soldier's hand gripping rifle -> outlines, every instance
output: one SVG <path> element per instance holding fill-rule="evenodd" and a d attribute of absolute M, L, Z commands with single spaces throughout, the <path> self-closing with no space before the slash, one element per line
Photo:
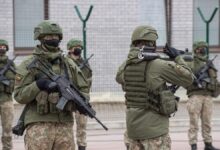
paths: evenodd
<path fill-rule="evenodd" d="M 196 84 L 199 88 L 203 88 L 203 86 L 202 82 L 209 78 L 208 71 L 209 68 L 211 68 L 215 69 L 213 65 L 213 62 L 217 56 L 216 54 L 215 57 L 212 59 L 207 61 L 207 63 L 199 69 L 199 71 L 195 74 L 196 78 L 195 80 L 194 78 L 194 84 Z M 210 81 L 205 81 L 208 82 Z"/>
<path fill-rule="evenodd" d="M 96 113 L 88 101 L 80 92 L 76 87 L 75 85 L 71 84 L 69 80 L 64 76 L 55 74 L 51 69 L 50 67 L 45 64 L 42 60 L 35 58 L 35 59 L 28 67 L 28 69 L 35 68 L 36 68 L 49 78 L 52 82 L 53 81 L 49 86 L 52 88 L 56 86 L 58 89 L 60 93 L 61 97 L 58 101 L 57 105 L 55 106 L 60 110 L 64 110 L 64 108 L 68 102 L 72 102 L 76 104 L 77 109 L 80 113 L 95 119 L 105 130 L 109 130 L 108 129 L 96 116 Z"/>
<path fill-rule="evenodd" d="M 84 60 L 83 63 L 80 64 L 79 68 L 82 69 L 87 65 L 89 61 L 94 55 L 95 54 L 91 54 L 90 57 Z"/>
<path fill-rule="evenodd" d="M 0 81 L 3 85 L 8 86 L 9 86 L 10 82 L 5 76 L 5 73 L 10 69 L 15 75 L 16 72 L 13 66 L 12 67 L 13 62 L 16 58 L 18 56 L 15 56 L 12 60 L 8 60 L 6 65 L 0 70 Z"/>

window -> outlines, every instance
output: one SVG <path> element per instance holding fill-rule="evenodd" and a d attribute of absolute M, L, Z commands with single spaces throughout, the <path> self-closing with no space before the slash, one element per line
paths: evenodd
<path fill-rule="evenodd" d="M 209 20 L 213 12 L 216 7 L 219 7 L 219 0 L 213 0 L 209 1 L 205 0 L 194 0 L 194 7 L 193 12 L 194 10 L 193 29 L 193 39 L 194 41 L 198 41 L 201 40 L 206 41 L 206 24 L 202 19 L 197 9 L 199 7 L 203 15 L 206 20 Z M 209 26 L 209 45 L 212 46 L 218 46 L 220 45 L 220 41 L 219 24 L 220 10 L 218 10 L 213 19 L 210 23 Z"/>
<path fill-rule="evenodd" d="M 21 51 L 33 49 L 33 48 L 36 44 L 36 42 L 33 38 L 34 34 L 33 35 L 34 27 L 37 25 L 43 20 L 48 18 L 48 8 L 47 10 L 48 4 L 48 0 L 14 0 L 14 35 L 15 33 L 14 42 L 14 46 L 16 51 Z"/>
<path fill-rule="evenodd" d="M 164 46 L 167 41 L 167 34 L 166 17 L 166 11 L 165 0 L 140 0 L 139 6 L 139 20 L 140 24 L 149 25 L 150 25 L 156 28 L 159 37 L 157 41 L 157 45 L 160 46 Z"/>

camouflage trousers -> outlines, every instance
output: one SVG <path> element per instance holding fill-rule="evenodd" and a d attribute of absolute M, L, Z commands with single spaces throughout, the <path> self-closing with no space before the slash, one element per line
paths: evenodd
<path fill-rule="evenodd" d="M 81 114 L 77 111 L 75 112 L 76 128 L 76 133 L 77 145 L 80 146 L 87 146 L 86 138 L 86 134 L 87 120 L 87 116 Z"/>
<path fill-rule="evenodd" d="M 12 148 L 12 131 L 11 133 L 12 128 L 12 124 L 14 116 L 14 106 L 12 101 L 7 101 L 0 104 L 0 111 L 2 127 L 2 135 L 1 139 L 3 148 L 1 149 L 4 150 L 11 150 Z"/>
<path fill-rule="evenodd" d="M 75 150 L 74 140 L 73 131 L 73 124 L 71 123 L 53 123 L 45 122 L 39 123 L 41 122 L 37 123 L 33 123 L 27 126 L 26 131 L 25 138 L 24 136 L 25 145 L 25 149 L 28 150 Z"/>
<path fill-rule="evenodd" d="M 190 97 L 187 103 L 187 107 L 189 115 L 190 121 L 190 127 L 188 131 L 189 144 L 196 144 L 197 142 L 197 136 L 199 128 L 198 124 L 199 122 L 199 118 L 201 118 L 202 135 L 204 142 L 210 143 L 211 141 L 212 143 L 211 128 L 212 109 L 213 104 L 212 103 L 212 98 L 209 96 L 198 95 L 194 95 Z"/>
<path fill-rule="evenodd" d="M 124 133 L 124 142 L 125 146 L 129 146 L 129 144 L 131 141 L 128 137 L 127 133 L 127 129 Z"/>
<path fill-rule="evenodd" d="M 155 138 L 144 140 L 129 140 L 131 141 L 130 143 L 129 150 L 171 150 L 171 140 L 169 134 L 168 134 Z"/>

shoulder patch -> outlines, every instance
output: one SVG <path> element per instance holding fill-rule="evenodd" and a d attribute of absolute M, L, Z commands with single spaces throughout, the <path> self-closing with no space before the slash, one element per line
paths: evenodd
<path fill-rule="evenodd" d="M 33 58 L 33 56 L 30 56 L 26 57 L 24 61 L 22 61 L 20 65 L 17 67 L 16 68 L 17 75 L 18 74 L 22 76 L 26 76 L 24 75 L 28 74 L 27 66 L 32 62 Z"/>

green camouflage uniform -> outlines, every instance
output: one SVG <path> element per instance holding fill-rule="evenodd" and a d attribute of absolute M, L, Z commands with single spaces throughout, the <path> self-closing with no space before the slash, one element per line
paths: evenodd
<path fill-rule="evenodd" d="M 17 71 L 14 94 L 15 100 L 20 103 L 29 105 L 27 112 L 25 114 L 24 122 L 26 127 L 25 144 L 25 148 L 28 150 L 74 150 L 73 127 L 73 118 L 72 111 L 75 111 L 75 107 L 72 103 L 68 103 L 63 111 L 57 109 L 56 105 L 59 99 L 59 93 L 55 92 L 49 93 L 45 91 L 40 90 L 37 83 L 38 79 L 45 77 L 42 73 L 36 69 L 27 70 L 27 66 L 33 61 L 34 58 L 39 58 L 47 64 L 51 66 L 50 68 L 57 74 L 65 75 L 71 83 L 76 85 L 76 86 L 85 97 L 89 98 L 88 95 L 89 90 L 87 82 L 82 73 L 74 62 L 70 59 L 66 57 L 62 56 L 61 51 L 58 47 L 54 48 L 46 45 L 50 51 L 45 51 L 42 47 L 42 45 L 38 45 L 35 49 L 32 56 L 29 57 L 20 64 Z M 35 29 L 35 33 L 42 32 L 46 34 L 58 34 L 62 40 L 61 30 L 57 24 L 49 21 L 44 21 Z M 41 31 L 45 29 L 47 29 L 51 32 Z"/>
<path fill-rule="evenodd" d="M 86 137 L 87 118 L 87 116 L 81 114 L 77 111 L 75 112 L 76 128 L 76 137 L 77 145 L 81 147 L 85 147 L 87 146 Z M 87 80 L 89 85 L 89 89 L 91 88 L 92 82 L 92 71 L 89 64 L 86 64 L 81 70 L 83 74 Z M 68 50 L 74 47 L 79 46 L 83 47 L 82 42 L 82 41 L 72 38 L 74 39 L 69 40 L 68 45 L 67 43 L 67 48 Z M 70 58 L 79 66 L 85 61 L 83 59 L 80 55 L 79 59 L 77 59 L 71 58 L 71 56 L 69 55 L 67 56 Z"/>
<path fill-rule="evenodd" d="M 189 97 L 189 99 L 187 103 L 187 107 L 189 115 L 190 121 L 190 127 L 188 131 L 189 144 L 191 145 L 197 143 L 197 136 L 199 128 L 198 124 L 199 122 L 199 118 L 201 118 L 202 136 L 205 143 L 210 143 L 212 142 L 211 129 L 211 124 L 213 104 L 212 103 L 212 97 L 214 90 L 216 90 L 214 85 L 211 84 L 214 83 L 218 83 L 217 78 L 217 70 L 213 67 L 208 70 L 209 77 L 211 82 L 209 83 L 203 82 L 204 86 L 203 88 L 199 88 L 196 84 L 192 84 L 191 86 L 187 88 L 187 93 Z M 196 49 L 204 47 L 208 47 L 207 43 L 200 41 L 202 42 L 195 42 L 193 46 L 194 54 L 194 59 L 193 61 L 189 63 L 189 68 L 190 66 L 194 74 L 196 74 L 200 68 L 206 64 L 207 57 L 208 53 L 204 56 L 204 58 L 198 54 L 194 53 Z"/>
<path fill-rule="evenodd" d="M 4 84 L 0 83 L 0 113 L 2 125 L 2 135 L 1 139 L 2 143 L 2 149 L 5 150 L 11 150 L 12 148 L 12 131 L 11 133 L 13 119 L 14 117 L 14 107 L 12 99 L 12 94 L 14 87 L 15 74 L 9 69 L 5 74 L 3 74 L 10 82 L 9 86 L 3 85 Z M 0 57 L 0 70 L 6 65 L 9 60 L 7 56 L 5 55 L 1 56 Z M 5 45 L 5 42 L 8 50 L 8 46 L 7 41 L 3 40 L 0 39 L 0 45 Z M 14 62 L 12 66 L 14 69 L 15 67 Z"/>
<path fill-rule="evenodd" d="M 174 84 L 186 87 L 190 85 L 193 79 L 192 74 L 190 70 L 186 65 L 184 61 L 181 56 L 176 57 L 174 62 L 157 59 L 150 61 L 143 61 L 138 58 L 138 54 L 141 50 L 137 47 L 131 46 L 128 56 L 127 60 L 120 66 L 116 78 L 117 82 L 121 84 L 125 93 L 126 103 L 125 101 L 127 107 L 126 112 L 126 120 L 127 130 L 128 136 L 131 141 L 129 148 L 129 150 L 134 150 L 137 146 L 144 150 L 170 150 L 171 142 L 169 135 L 169 116 L 162 113 L 160 107 L 162 106 L 155 106 L 153 102 L 157 103 L 159 101 L 157 93 L 163 93 L 166 91 L 170 93 L 167 89 L 166 83 Z M 156 30 L 154 28 L 147 26 L 140 26 L 133 32 L 133 36 L 137 36 L 135 31 L 139 30 L 140 40 L 148 40 L 148 37 L 153 37 L 155 42 L 157 38 Z M 156 34 L 156 39 L 152 36 Z M 173 99 L 170 95 L 169 97 Z M 154 94 L 156 97 L 153 97 Z"/>
<path fill-rule="evenodd" d="M 87 120 L 87 116 L 81 114 L 77 111 L 75 112 L 76 126 L 77 124 L 76 129 L 76 135 L 77 145 L 80 146 L 85 146 L 87 145 L 86 140 L 86 130 Z M 81 69 L 88 82 L 89 86 L 89 88 L 91 88 L 92 78 L 92 72 L 89 65 L 85 65 L 87 66 L 82 69 Z M 82 63 L 83 63 L 83 59 L 81 58 L 78 60 L 74 60 L 78 66 Z"/>

